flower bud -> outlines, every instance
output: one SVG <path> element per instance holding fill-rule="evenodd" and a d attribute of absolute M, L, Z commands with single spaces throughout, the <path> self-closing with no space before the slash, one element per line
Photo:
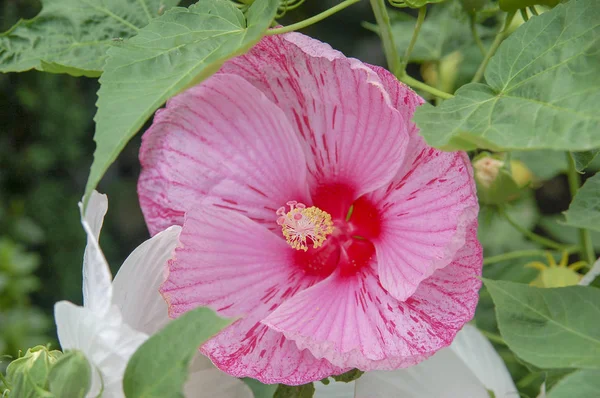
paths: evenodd
<path fill-rule="evenodd" d="M 46 387 L 49 373 L 52 366 L 63 353 L 55 349 L 51 351 L 45 346 L 37 346 L 27 350 L 25 355 L 11 362 L 7 368 L 6 378 L 10 385 L 10 396 L 19 397 L 42 397 L 46 391 Z"/>
<path fill-rule="evenodd" d="M 501 204 L 518 198 L 522 190 L 532 183 L 533 176 L 527 167 L 521 162 L 517 160 L 513 160 L 508 163 L 504 161 L 500 155 L 492 155 L 488 153 L 482 153 L 473 160 L 473 165 L 479 198 L 482 203 L 487 204 Z"/>
<path fill-rule="evenodd" d="M 72 350 L 67 352 L 59 358 L 51 369 L 48 378 L 48 383 L 49 391 L 57 397 L 85 397 L 91 386 L 91 373 L 92 369 L 90 364 L 82 352 L 76 350 Z"/>

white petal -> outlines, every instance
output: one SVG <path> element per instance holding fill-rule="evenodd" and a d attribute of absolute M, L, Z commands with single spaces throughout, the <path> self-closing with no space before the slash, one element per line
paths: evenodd
<path fill-rule="evenodd" d="M 347 383 L 341 382 L 337 382 L 330 378 L 330 382 L 327 386 L 319 381 L 314 381 L 315 391 L 314 398 L 350 398 L 354 397 L 355 391 L 355 383 L 354 381 Z"/>
<path fill-rule="evenodd" d="M 208 397 L 215 398 L 253 398 L 253 394 L 249 387 L 242 381 L 234 377 L 230 376 L 216 368 L 207 357 L 197 353 L 193 360 L 190 370 L 190 374 L 184 388 L 184 392 L 185 398 L 204 398 Z"/>
<path fill-rule="evenodd" d="M 490 398 L 484 386 L 455 353 L 450 348 L 444 348 L 427 360 L 413 367 L 391 371 L 373 371 L 364 373 L 356 382 L 356 398 L 388 398 L 392 397 L 413 398 Z"/>
<path fill-rule="evenodd" d="M 169 321 L 168 312 L 168 307 L 158 290 L 164 279 L 164 272 L 167 261 L 172 255 L 177 244 L 181 227 L 173 226 L 149 239 L 136 248 L 125 261 L 119 270 L 113 282 L 113 304 L 119 307 L 124 320 L 130 327 L 150 335 L 160 329 Z"/>
<path fill-rule="evenodd" d="M 518 397 L 518 391 L 503 361 L 487 338 L 474 326 L 466 324 L 458 334 L 450 347 L 474 374 L 487 389 L 492 390 L 497 398 L 514 397 Z"/>
<path fill-rule="evenodd" d="M 89 309 L 77 306 L 66 301 L 56 303 L 54 311 L 58 337 L 63 350 L 74 349 L 81 350 L 101 375 L 104 388 L 103 396 L 115 398 L 125 397 L 122 390 L 122 381 L 125 368 L 130 357 L 136 350 L 149 336 L 136 331 L 123 324 L 118 308 L 114 305 L 104 316 L 100 316 Z M 87 397 L 96 397 L 101 389 L 101 383 L 98 373 L 93 372 L 92 387 Z"/>
<path fill-rule="evenodd" d="M 99 245 L 99 237 L 104 217 L 106 213 L 108 205 L 107 197 L 93 190 L 84 216 L 82 213 L 82 225 L 87 235 L 87 245 L 84 253 L 83 266 L 83 301 L 85 307 L 101 315 L 106 313 L 109 310 L 112 297 L 111 275 L 110 270 Z M 82 211 L 82 203 L 79 203 L 80 211 Z"/>

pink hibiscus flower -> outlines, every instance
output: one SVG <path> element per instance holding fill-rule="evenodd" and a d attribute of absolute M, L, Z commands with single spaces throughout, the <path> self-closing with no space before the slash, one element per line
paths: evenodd
<path fill-rule="evenodd" d="M 450 343 L 464 324 L 472 318 L 477 301 L 483 255 L 476 236 L 477 199 L 467 154 L 441 152 L 426 145 L 409 119 L 422 99 L 384 70 L 346 57 L 322 43 L 300 34 L 293 33 L 264 39 L 247 54 L 226 62 L 216 75 L 170 100 L 144 135 L 140 158 L 143 168 L 138 189 L 144 215 L 152 234 L 174 224 L 183 225 L 179 247 L 168 265 L 169 275 L 161 290 L 173 318 L 197 306 L 209 306 L 225 317 L 242 317 L 200 348 L 219 368 L 237 377 L 249 376 L 266 383 L 302 384 L 351 369 L 393 369 L 414 365 Z"/>

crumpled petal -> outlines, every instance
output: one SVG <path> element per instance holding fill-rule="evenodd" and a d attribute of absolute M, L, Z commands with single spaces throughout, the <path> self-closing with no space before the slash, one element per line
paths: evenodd
<path fill-rule="evenodd" d="M 203 200 L 209 200 L 222 208 L 233 209 L 257 221 L 276 227 L 274 222 L 276 210 L 290 200 L 309 201 L 304 154 L 291 125 L 281 110 L 261 92 L 239 76 L 219 74 L 169 100 L 165 109 L 157 112 L 153 125 L 144 135 L 140 155 L 142 170 L 138 184 L 138 191 L 144 216 L 152 235 L 174 224 L 182 225 L 184 213 Z"/>
<path fill-rule="evenodd" d="M 396 300 L 379 283 L 374 262 L 359 270 L 356 275 L 346 278 L 337 271 L 327 279 L 301 292 L 287 300 L 266 318 L 263 323 L 294 341 L 300 349 L 309 349 L 316 358 L 324 358 L 339 367 L 357 368 L 366 371 L 374 369 L 393 369 L 415 365 L 440 349 L 450 344 L 455 335 L 474 314 L 481 282 L 478 278 L 481 272 L 482 251 L 476 236 L 476 222 L 468 230 L 467 242 L 450 265 L 438 271 L 421 283 L 416 292 L 404 302 Z"/>
<path fill-rule="evenodd" d="M 104 391 L 104 396 L 115 398 L 124 397 L 122 386 L 122 380 L 125 368 L 129 359 L 141 344 L 149 337 L 145 334 L 134 330 L 124 323 L 117 307 L 112 306 L 106 314 L 100 315 L 87 308 L 80 307 L 66 301 L 62 301 L 55 304 L 54 312 L 59 342 L 63 350 L 76 349 L 83 352 L 92 365 L 97 371 L 92 372 L 92 385 L 87 397 L 97 397 L 103 385 Z"/>
<path fill-rule="evenodd" d="M 415 137 L 411 143 L 411 153 L 407 155 L 407 163 L 389 186 L 367 195 L 367 199 L 378 209 L 382 224 L 379 236 L 373 239 L 376 249 L 378 265 L 378 270 L 383 287 L 399 300 L 405 300 L 413 294 L 421 282 L 438 270 L 450 264 L 457 252 L 464 246 L 468 228 L 476 218 L 479 209 L 470 162 L 466 154 L 462 152 L 443 152 L 427 146 L 421 137 Z"/>
<path fill-rule="evenodd" d="M 165 301 L 159 293 L 159 289 L 166 277 L 165 273 L 167 262 L 174 252 L 178 239 L 182 227 L 174 226 L 159 233 L 136 248 L 127 258 L 117 273 L 113 282 L 114 293 L 112 302 L 120 309 L 122 316 L 129 326 L 136 330 L 150 335 L 161 329 L 169 322 L 168 307 Z"/>
<path fill-rule="evenodd" d="M 258 322 L 284 300 L 315 283 L 317 279 L 306 275 L 293 262 L 293 251 L 282 238 L 273 233 L 260 224 L 234 211 L 221 209 L 212 205 L 203 205 L 188 211 L 180 237 L 181 247 L 176 249 L 174 259 L 169 264 L 169 276 L 160 290 L 168 302 L 170 315 L 176 317 L 187 311 L 200 306 L 208 306 L 225 317 L 244 316 L 205 344 L 201 350 L 222 370 L 236 377 L 252 377 L 266 383 L 302 384 L 320 377 L 325 377 L 339 370 L 327 362 L 317 360 L 307 351 L 301 352 L 293 342 L 287 341 L 281 334 L 269 330 Z"/>
<path fill-rule="evenodd" d="M 84 306 L 92 311 L 101 315 L 106 313 L 109 309 L 111 305 L 112 295 L 112 276 L 108 265 L 99 245 L 99 240 L 100 232 L 107 209 L 108 205 L 108 201 L 106 196 L 93 191 L 90 197 L 84 217 L 82 203 L 78 203 L 82 214 L 81 221 L 87 236 L 87 243 L 84 254 L 83 265 L 83 298 Z"/>
<path fill-rule="evenodd" d="M 264 38 L 246 54 L 229 61 L 222 66 L 221 73 L 238 74 L 258 88 L 283 110 L 301 140 L 308 164 L 308 177 L 313 195 L 318 195 L 319 186 L 335 183 L 348 186 L 354 195 L 347 200 L 351 203 L 356 198 L 389 182 L 400 166 L 408 139 L 408 121 L 393 106 L 377 74 L 366 65 L 355 59 L 347 58 L 327 45 L 302 34 L 291 33 Z"/>

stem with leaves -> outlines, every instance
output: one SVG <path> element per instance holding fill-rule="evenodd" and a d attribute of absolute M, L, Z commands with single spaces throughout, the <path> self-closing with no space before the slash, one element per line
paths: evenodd
<path fill-rule="evenodd" d="M 341 3 L 327 10 L 312 17 L 294 24 L 278 28 L 271 29 L 266 32 L 265 31 L 265 35 L 275 35 L 295 31 L 304 28 L 321 21 L 338 12 L 352 5 L 357 3 L 362 0 L 346 0 Z"/>
<path fill-rule="evenodd" d="M 421 90 L 443 99 L 448 99 L 453 97 L 453 95 L 442 91 L 430 86 L 423 82 L 417 80 L 406 74 L 405 68 L 417 38 L 420 29 L 424 20 L 426 11 L 423 8 L 419 10 L 419 15 L 415 29 L 410 43 L 405 53 L 404 59 L 401 59 L 397 49 L 391 29 L 391 24 L 384 0 L 370 0 L 371 4 L 379 30 L 380 35 L 389 70 L 402 82 L 410 86 Z"/>
<path fill-rule="evenodd" d="M 595 253 L 593 247 L 590 231 L 584 228 L 579 228 L 580 254 L 581 259 L 591 265 L 595 262 Z M 576 169 L 575 161 L 572 154 L 570 152 L 566 152 L 569 167 L 567 172 L 569 187 L 572 198 L 574 198 L 581 184 L 581 178 Z"/>
<path fill-rule="evenodd" d="M 491 58 L 495 53 L 502 42 L 508 35 L 508 29 L 515 15 L 515 12 L 511 12 L 507 14 L 507 15 L 504 23 L 500 31 L 496 35 L 494 40 L 491 46 L 487 52 L 474 77 L 472 81 L 473 83 L 480 82 L 483 77 L 486 68 Z"/>

